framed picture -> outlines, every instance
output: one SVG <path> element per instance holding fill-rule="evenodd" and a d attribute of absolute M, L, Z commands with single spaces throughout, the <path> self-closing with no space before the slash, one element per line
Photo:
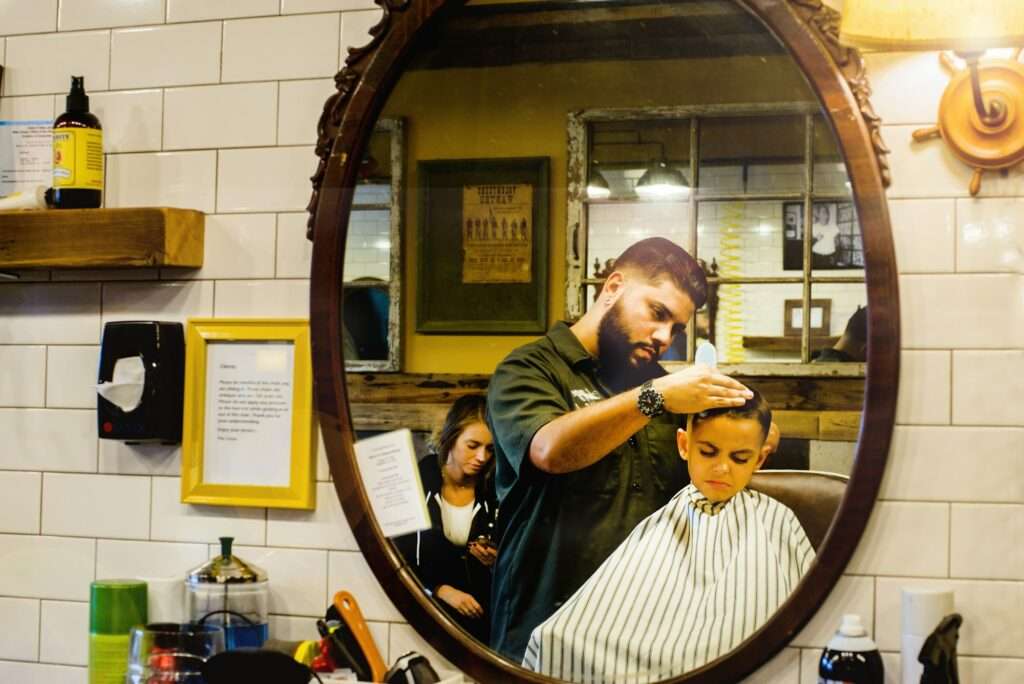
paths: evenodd
<path fill-rule="evenodd" d="M 308 321 L 301 319 L 262 319 L 198 318 L 189 320 L 186 327 L 185 397 L 182 449 L 182 484 L 181 499 L 183 503 L 309 509 L 315 509 L 315 457 L 312 406 L 312 380 Z"/>
<path fill-rule="evenodd" d="M 417 165 L 420 192 L 418 210 L 417 331 L 422 333 L 457 334 L 543 334 L 547 325 L 547 262 L 549 158 L 517 158 L 423 161 Z"/>
<path fill-rule="evenodd" d="M 848 201 L 814 201 L 813 206 L 812 237 L 812 270 L 864 269 L 864 256 L 862 239 L 853 203 Z M 803 270 L 803 256 L 804 206 L 802 202 L 785 202 L 783 206 L 784 231 L 783 252 L 783 270 Z"/>
<path fill-rule="evenodd" d="M 810 306 L 810 337 L 827 337 L 830 333 L 830 319 L 831 299 L 812 299 Z M 784 304 L 784 337 L 801 337 L 804 324 L 804 312 L 802 299 L 785 299 Z"/>

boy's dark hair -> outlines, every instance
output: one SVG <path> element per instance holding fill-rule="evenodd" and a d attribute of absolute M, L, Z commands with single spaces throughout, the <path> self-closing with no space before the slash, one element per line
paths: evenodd
<path fill-rule="evenodd" d="M 693 303 L 695 310 L 701 308 L 707 300 L 708 290 L 706 275 L 697 261 L 682 248 L 670 240 L 659 237 L 651 237 L 633 244 L 620 255 L 614 265 L 614 271 L 629 268 L 641 271 L 649 280 L 654 280 L 664 275 L 669 277 L 678 288 L 689 296 Z"/>
<path fill-rule="evenodd" d="M 765 399 L 756 389 L 750 388 L 753 393 L 753 397 L 749 399 L 741 406 L 710 409 L 693 415 L 691 427 L 695 427 L 701 422 L 718 416 L 727 415 L 734 418 L 756 419 L 762 428 L 762 437 L 767 437 L 772 420 L 772 413 Z"/>
<path fill-rule="evenodd" d="M 482 422 L 486 424 L 487 413 L 486 408 L 486 398 L 482 395 L 466 395 L 455 400 L 448 412 L 442 426 L 430 437 L 429 446 L 436 455 L 440 466 L 443 470 L 449 453 L 454 446 L 458 438 L 467 426 L 476 422 Z"/>

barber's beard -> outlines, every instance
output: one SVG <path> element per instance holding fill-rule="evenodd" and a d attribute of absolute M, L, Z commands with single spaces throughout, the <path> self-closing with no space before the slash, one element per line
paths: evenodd
<path fill-rule="evenodd" d="M 656 360 L 632 362 L 633 354 L 638 345 L 631 343 L 623 320 L 621 300 L 618 300 L 599 322 L 597 343 L 600 374 L 605 383 L 614 391 L 619 392 L 635 387 L 662 374 L 662 370 Z"/>

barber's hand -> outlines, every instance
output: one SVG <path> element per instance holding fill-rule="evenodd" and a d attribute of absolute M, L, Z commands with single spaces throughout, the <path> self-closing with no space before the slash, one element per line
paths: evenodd
<path fill-rule="evenodd" d="M 691 414 L 714 408 L 741 406 L 754 395 L 744 385 L 712 368 L 702 365 L 694 365 L 689 368 L 664 376 L 653 381 L 654 387 L 663 395 L 665 408 L 669 412 L 680 414 Z"/>
<path fill-rule="evenodd" d="M 484 613 L 483 609 L 473 596 L 448 585 L 441 585 L 435 593 L 442 600 L 464 616 L 472 618 L 479 618 L 483 617 Z"/>
<path fill-rule="evenodd" d="M 496 561 L 497 551 L 496 547 L 491 544 L 487 544 L 475 541 L 469 543 L 468 550 L 470 554 L 486 567 L 492 567 Z"/>

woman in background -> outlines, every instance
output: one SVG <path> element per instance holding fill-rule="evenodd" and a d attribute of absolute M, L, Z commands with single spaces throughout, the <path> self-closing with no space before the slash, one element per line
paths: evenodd
<path fill-rule="evenodd" d="M 428 530 L 396 538 L 395 543 L 423 584 L 452 618 L 478 640 L 488 643 L 490 617 L 487 613 L 490 601 L 491 568 L 496 558 L 496 548 L 490 539 L 497 510 L 492 479 L 493 467 L 493 440 L 486 423 L 486 404 L 484 396 L 464 396 L 454 402 L 441 428 L 431 438 L 430 445 L 432 453 L 420 461 L 419 470 L 432 527 Z"/>

